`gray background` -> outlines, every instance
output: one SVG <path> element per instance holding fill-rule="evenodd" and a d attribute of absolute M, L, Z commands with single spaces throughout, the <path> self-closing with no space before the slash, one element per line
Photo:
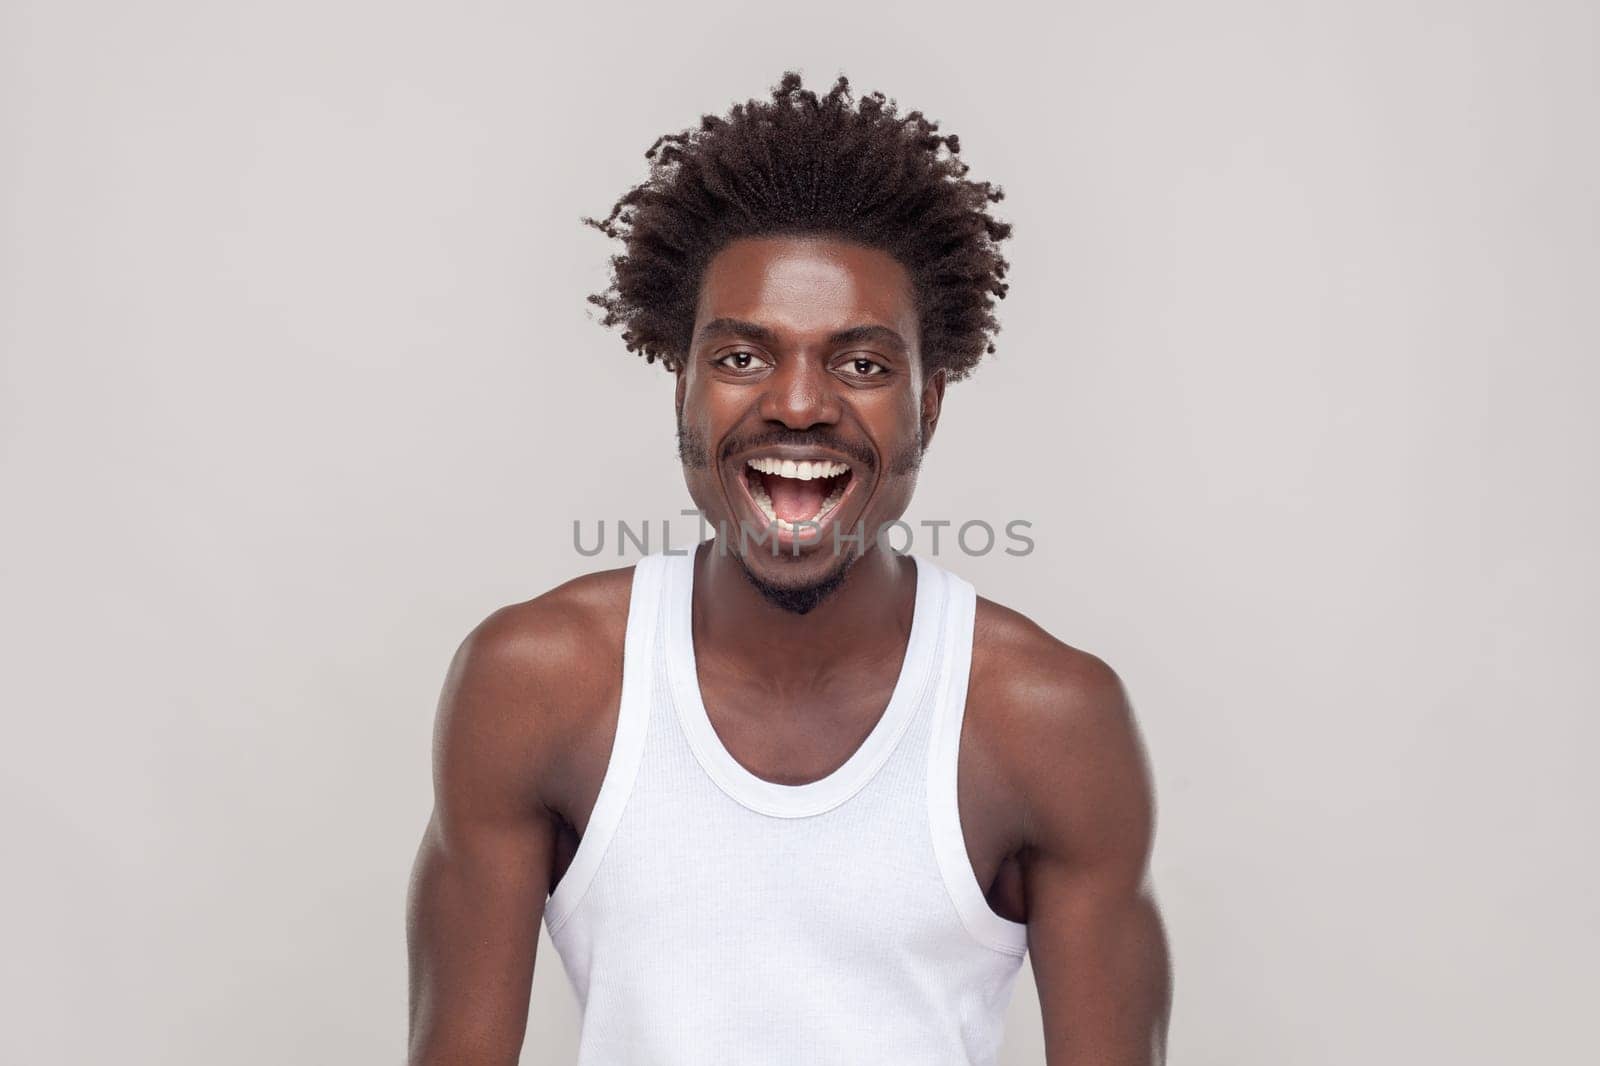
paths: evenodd
<path fill-rule="evenodd" d="M 1589 3 L 1104 3 L 1040 11 L 1001 4 L 579 5 L 297 2 L 246 4 L 13 2 L 0 9 L 0 266 L 4 878 L 0 1059 L 17 1063 L 236 1064 L 398 1062 L 406 1001 L 401 908 L 427 808 L 433 702 L 454 645 L 487 612 L 597 565 L 571 550 L 572 519 L 661 518 L 687 505 L 672 451 L 669 380 L 587 319 L 583 295 L 602 283 L 609 246 L 577 223 L 641 175 L 646 145 L 799 67 L 821 84 L 841 70 L 945 122 L 976 169 L 1007 187 L 1015 280 L 997 359 L 950 395 L 913 518 L 1030 519 L 1039 547 L 1031 558 L 940 556 L 945 565 L 1120 669 L 1153 749 L 1163 810 L 1154 870 L 1176 953 L 1173 1062 L 1206 1064 L 1566 1061 L 1585 1044 L 1596 954 L 1595 749 L 1597 276 L 1596 13 Z M 576 1036 L 572 996 L 546 944 L 524 1062 L 567 1062 Z M 1025 977 L 1012 1008 L 1006 1063 L 1042 1061 L 1034 987 Z"/>

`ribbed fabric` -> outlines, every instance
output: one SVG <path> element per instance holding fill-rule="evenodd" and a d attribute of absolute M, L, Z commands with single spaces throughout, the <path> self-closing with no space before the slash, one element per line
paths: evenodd
<path fill-rule="evenodd" d="M 797 786 L 768 783 L 745 770 L 720 743 L 701 702 L 690 629 L 693 555 L 646 557 L 636 566 L 625 641 L 623 687 L 616 740 L 593 814 L 572 862 L 546 907 L 545 920 L 584 1012 L 578 1066 L 911 1066 L 976 1066 L 996 1060 L 1004 1014 L 1026 947 L 1026 929 L 990 910 L 968 861 L 956 803 L 956 762 L 971 650 L 975 596 L 971 585 L 920 556 L 911 636 L 896 688 L 877 726 L 842 767 L 819 781 Z"/>

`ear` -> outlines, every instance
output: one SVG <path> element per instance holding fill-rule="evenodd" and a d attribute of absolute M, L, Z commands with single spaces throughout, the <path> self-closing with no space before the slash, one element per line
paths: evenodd
<path fill-rule="evenodd" d="M 929 376 L 924 385 L 921 398 L 920 413 L 922 436 L 922 447 L 925 451 L 931 441 L 940 417 L 946 382 L 946 371 L 941 369 Z"/>

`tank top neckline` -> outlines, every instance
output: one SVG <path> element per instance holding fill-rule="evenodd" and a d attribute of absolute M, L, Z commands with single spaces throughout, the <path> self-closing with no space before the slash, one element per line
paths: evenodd
<path fill-rule="evenodd" d="M 693 589 L 696 551 L 673 557 L 666 587 L 665 642 L 668 678 L 679 721 L 696 760 L 723 792 L 750 810 L 772 817 L 797 818 L 819 815 L 840 806 L 866 786 L 888 760 L 915 717 L 928 689 L 942 610 L 942 586 L 937 569 L 915 553 L 916 585 L 911 626 L 901 667 L 888 703 L 865 739 L 840 766 L 822 778 L 798 785 L 769 781 L 751 772 L 726 749 L 709 718 L 700 688 L 692 630 Z"/>

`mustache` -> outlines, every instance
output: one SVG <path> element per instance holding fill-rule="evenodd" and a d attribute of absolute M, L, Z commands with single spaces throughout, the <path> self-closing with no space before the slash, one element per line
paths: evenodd
<path fill-rule="evenodd" d="M 728 439 L 721 449 L 720 459 L 725 460 L 735 453 L 762 447 L 781 445 L 826 448 L 847 457 L 867 470 L 876 470 L 876 458 L 870 450 L 857 443 L 823 432 L 777 429 L 761 434 Z"/>

